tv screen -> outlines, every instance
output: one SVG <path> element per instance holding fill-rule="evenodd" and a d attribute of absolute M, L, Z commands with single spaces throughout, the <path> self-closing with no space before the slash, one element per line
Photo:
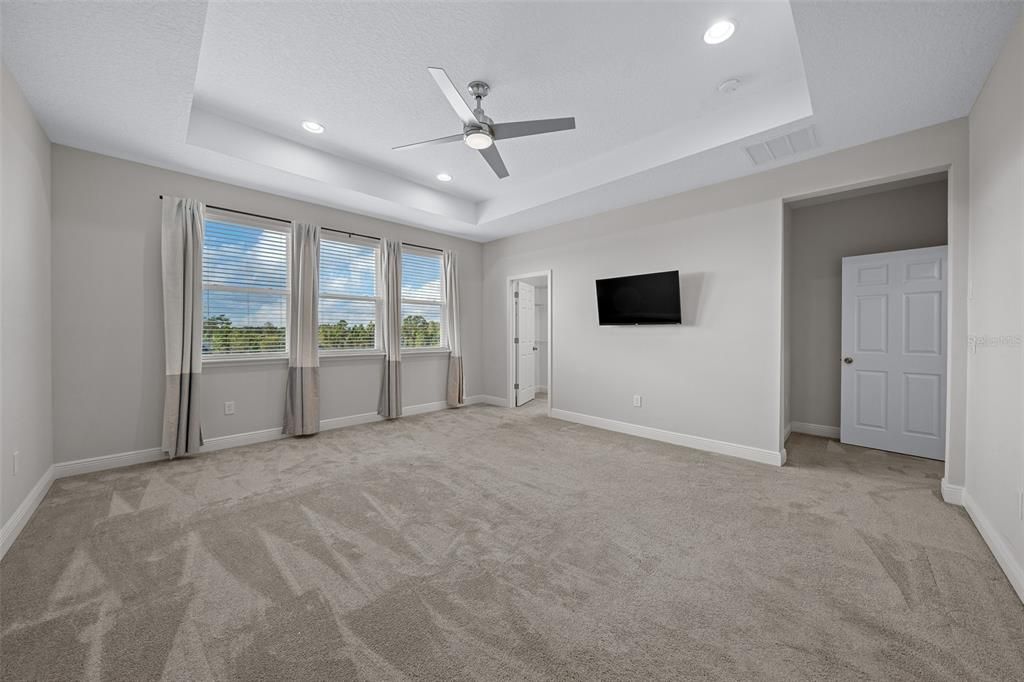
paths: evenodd
<path fill-rule="evenodd" d="M 631 276 L 596 280 L 599 325 L 650 325 L 681 324 L 681 311 L 678 270 Z"/>

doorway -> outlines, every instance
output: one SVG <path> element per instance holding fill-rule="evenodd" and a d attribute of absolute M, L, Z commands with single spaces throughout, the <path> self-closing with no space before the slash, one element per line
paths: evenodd
<path fill-rule="evenodd" d="M 946 312 L 949 263 L 945 254 L 949 231 L 947 175 L 946 171 L 785 203 L 783 386 L 784 439 L 791 432 L 827 438 L 845 444 L 940 459 L 945 457 L 947 385 L 946 376 L 949 324 Z M 930 264 L 916 264 L 918 254 Z"/>
<path fill-rule="evenodd" d="M 509 277 L 507 289 L 508 322 L 507 329 L 508 387 L 507 406 L 514 408 L 527 408 L 544 411 L 550 415 L 552 383 L 551 359 L 552 355 L 551 330 L 551 271 L 543 271 Z"/>

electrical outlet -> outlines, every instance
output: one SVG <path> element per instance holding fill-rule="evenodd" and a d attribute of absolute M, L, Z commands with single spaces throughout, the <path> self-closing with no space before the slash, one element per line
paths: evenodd
<path fill-rule="evenodd" d="M 20 452 L 16 450 L 13 454 L 12 459 L 12 475 L 17 476 L 18 473 L 19 459 Z"/>
<path fill-rule="evenodd" d="M 231 415 L 235 414 L 235 401 L 226 401 L 224 404 L 224 415 Z"/>
<path fill-rule="evenodd" d="M 632 400 L 633 407 L 638 407 L 636 408 L 642 407 L 642 396 L 640 395 L 634 395 L 633 398 L 633 402 Z"/>

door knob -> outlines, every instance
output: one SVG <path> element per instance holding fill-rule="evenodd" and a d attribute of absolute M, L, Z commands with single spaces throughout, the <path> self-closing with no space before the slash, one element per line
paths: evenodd
<path fill-rule="evenodd" d="M 852 364 L 853 362 L 853 358 L 848 356 L 843 358 L 843 362 L 846 364 Z"/>

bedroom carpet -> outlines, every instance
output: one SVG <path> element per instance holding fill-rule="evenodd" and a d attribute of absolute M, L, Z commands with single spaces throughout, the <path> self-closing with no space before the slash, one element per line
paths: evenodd
<path fill-rule="evenodd" d="M 1024 608 L 965 513 L 939 499 L 942 464 L 796 435 L 789 442 L 789 465 L 776 468 L 549 419 L 538 406 L 517 411 L 478 406 L 58 480 L 0 565 L 0 678 L 7 680 L 266 680 L 443 679 L 1024 680 Z"/>

